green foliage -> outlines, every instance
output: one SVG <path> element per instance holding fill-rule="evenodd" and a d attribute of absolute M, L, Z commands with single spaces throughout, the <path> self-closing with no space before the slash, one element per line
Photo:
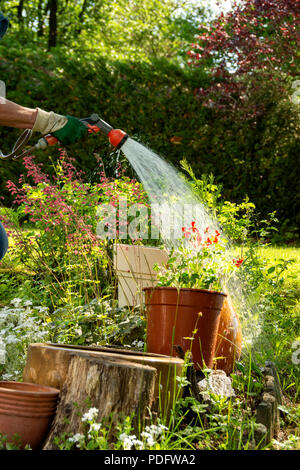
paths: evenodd
<path fill-rule="evenodd" d="M 133 57 L 138 59 L 151 57 L 174 57 L 187 50 L 197 30 L 198 23 L 203 9 L 194 7 L 189 0 L 146 0 L 142 3 L 137 0 L 97 0 L 93 3 L 89 0 L 70 1 L 58 0 L 33 0 L 29 3 L 25 1 L 19 2 L 17 9 L 12 1 L 0 2 L 1 9 L 9 18 L 13 29 L 18 30 L 18 36 L 25 41 L 34 38 L 38 45 L 42 46 L 47 43 L 49 48 L 56 46 L 86 50 L 91 50 L 115 58 L 126 57 Z"/>
<path fill-rule="evenodd" d="M 109 179 L 99 167 L 98 172 L 100 183 L 83 183 L 81 174 L 73 165 L 73 161 L 62 151 L 61 156 L 54 166 L 55 175 L 51 178 L 43 172 L 43 165 L 35 163 L 31 157 L 24 158 L 24 162 L 31 185 L 23 176 L 19 181 L 19 186 L 9 181 L 8 185 L 18 206 L 16 212 L 8 211 L 6 222 L 12 228 L 10 257 L 21 266 L 34 274 L 34 283 L 44 294 L 44 302 L 48 298 L 47 306 L 56 308 L 65 304 L 79 305 L 91 298 L 98 298 L 106 292 L 115 293 L 115 280 L 112 271 L 112 242 L 105 237 L 97 237 L 97 226 L 102 216 L 98 215 L 97 207 L 105 204 L 112 209 L 117 206 L 119 197 L 126 198 L 128 210 L 136 203 L 147 203 L 147 198 L 141 184 L 124 176 L 122 172 L 119 178 Z M 122 241 L 131 243 L 126 227 L 122 228 L 126 234 Z M 119 226 L 115 238 L 122 235 Z"/>
<path fill-rule="evenodd" d="M 193 221 L 190 228 L 183 227 L 183 237 L 180 244 L 171 250 L 167 262 L 162 266 L 156 266 L 158 282 L 158 286 L 169 286 L 179 288 L 191 288 L 221 290 L 232 274 L 234 270 L 234 266 L 239 267 L 243 260 L 232 260 L 226 253 L 226 239 L 219 240 L 220 233 L 216 230 L 212 233 L 208 227 L 202 235 Z"/>
<path fill-rule="evenodd" d="M 0 432 L 0 449 L 1 451 L 5 450 L 10 451 L 14 451 L 21 450 L 22 446 L 21 437 L 17 434 L 15 434 L 10 442 L 9 441 L 6 435 L 1 434 Z M 28 445 L 27 444 L 23 450 L 31 450 L 30 446 Z"/>
<path fill-rule="evenodd" d="M 76 307 L 68 306 L 55 310 L 51 316 L 51 321 L 48 326 L 52 341 L 58 343 L 65 343 L 82 345 L 99 344 L 106 345 L 104 344 L 128 346 L 136 345 L 137 342 L 142 345 L 145 334 L 145 329 L 146 323 L 142 308 L 138 307 L 126 308 L 119 308 L 116 301 L 104 297 L 100 299 L 95 299 L 86 305 Z"/>
<path fill-rule="evenodd" d="M 160 58 L 147 61 L 115 60 L 87 51 L 81 54 L 71 49 L 56 49 L 48 54 L 42 47 L 38 48 L 29 40 L 24 47 L 14 35 L 8 36 L 0 46 L 0 78 L 6 82 L 8 98 L 29 107 L 38 107 L 58 112 L 83 117 L 95 112 L 114 126 L 125 130 L 130 135 L 149 146 L 177 166 L 183 158 L 192 165 L 196 176 L 213 174 L 217 185 L 221 184 L 224 199 L 238 204 L 247 197 L 256 207 L 261 219 L 274 210 L 282 225 L 276 237 L 277 243 L 286 239 L 294 241 L 297 237 L 298 197 L 297 181 L 298 155 L 297 125 L 298 114 L 291 111 L 289 102 L 285 99 L 270 105 L 256 124 L 250 127 L 245 123 L 226 120 L 216 115 L 213 109 L 201 107 L 193 95 L 193 90 L 198 86 L 205 88 L 209 85 L 210 79 L 205 70 L 191 70 Z M 112 154 L 105 136 L 96 135 L 69 147 L 76 158 L 80 168 L 86 172 L 85 180 L 96 181 L 95 161 L 89 157 L 95 152 L 101 154 L 107 175 L 113 177 L 118 160 L 128 166 L 123 157 Z M 6 195 L 5 182 L 9 178 L 15 181 L 22 171 L 20 162 L 0 164 L 1 192 Z M 18 135 L 19 131 L 1 127 L 2 150 L 6 153 L 12 146 Z M 45 163 L 47 171 L 51 171 L 49 156 L 55 157 L 56 153 L 52 148 L 45 152 L 37 152 L 39 160 Z"/>

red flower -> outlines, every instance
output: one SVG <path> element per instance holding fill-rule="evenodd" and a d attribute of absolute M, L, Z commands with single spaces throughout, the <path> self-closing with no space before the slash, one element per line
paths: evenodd
<path fill-rule="evenodd" d="M 195 221 L 191 222 L 191 228 L 192 232 L 196 233 L 195 232 L 199 233 L 199 231 L 197 227 L 196 226 L 195 222 L 193 222 Z"/>
<path fill-rule="evenodd" d="M 245 259 L 239 258 L 236 260 L 237 259 L 233 259 L 233 263 L 234 263 L 236 267 L 240 267 L 244 260 Z"/>
<path fill-rule="evenodd" d="M 186 238 L 190 238 L 191 236 L 191 232 L 185 231 L 184 234 L 185 239 Z"/>

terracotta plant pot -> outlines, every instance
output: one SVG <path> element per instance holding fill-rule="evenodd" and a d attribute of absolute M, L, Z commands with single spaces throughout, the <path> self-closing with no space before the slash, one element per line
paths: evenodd
<path fill-rule="evenodd" d="M 180 345 L 184 352 L 191 350 L 195 367 L 200 370 L 204 364 L 208 367 L 212 369 L 221 310 L 226 294 L 219 292 L 197 289 L 191 289 L 183 288 L 179 290 L 171 287 L 155 287 L 157 288 L 144 287 L 147 313 L 147 352 L 176 356 L 175 345 Z"/>
<path fill-rule="evenodd" d="M 233 372 L 235 361 L 239 359 L 241 353 L 242 343 L 242 330 L 239 318 L 233 306 L 230 296 L 228 294 L 224 301 L 223 306 L 221 311 L 219 327 L 218 331 L 216 349 L 215 354 L 216 358 L 216 368 L 223 370 L 228 374 Z"/>
<path fill-rule="evenodd" d="M 0 381 L 0 433 L 7 437 L 8 442 L 15 442 L 15 435 L 19 436 L 20 440 L 20 445 L 22 449 L 28 445 L 34 450 L 39 448 L 43 442 L 46 436 L 53 418 L 55 414 L 59 390 L 53 388 L 35 384 L 20 382 Z"/>

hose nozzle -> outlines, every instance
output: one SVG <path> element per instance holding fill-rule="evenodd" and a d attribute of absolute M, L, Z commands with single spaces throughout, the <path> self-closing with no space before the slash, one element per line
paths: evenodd
<path fill-rule="evenodd" d="M 115 129 L 103 120 L 96 114 L 92 114 L 89 118 L 85 119 L 91 124 L 92 123 L 100 129 L 103 133 L 109 137 L 109 141 L 114 147 L 118 149 L 122 147 L 122 146 L 125 142 L 127 140 L 128 136 L 125 132 L 119 129 Z"/>
<path fill-rule="evenodd" d="M 119 129 L 112 129 L 108 134 L 109 140 L 110 142 L 115 148 L 120 149 L 128 138 L 128 134 L 127 134 L 123 131 Z"/>

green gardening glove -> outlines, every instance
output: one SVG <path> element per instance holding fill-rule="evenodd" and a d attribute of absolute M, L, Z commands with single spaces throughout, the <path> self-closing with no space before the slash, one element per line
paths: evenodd
<path fill-rule="evenodd" d="M 67 115 L 66 114 L 67 123 L 60 129 L 51 134 L 58 139 L 63 145 L 67 145 L 71 144 L 84 137 L 88 132 L 87 128 L 80 119 Z"/>

